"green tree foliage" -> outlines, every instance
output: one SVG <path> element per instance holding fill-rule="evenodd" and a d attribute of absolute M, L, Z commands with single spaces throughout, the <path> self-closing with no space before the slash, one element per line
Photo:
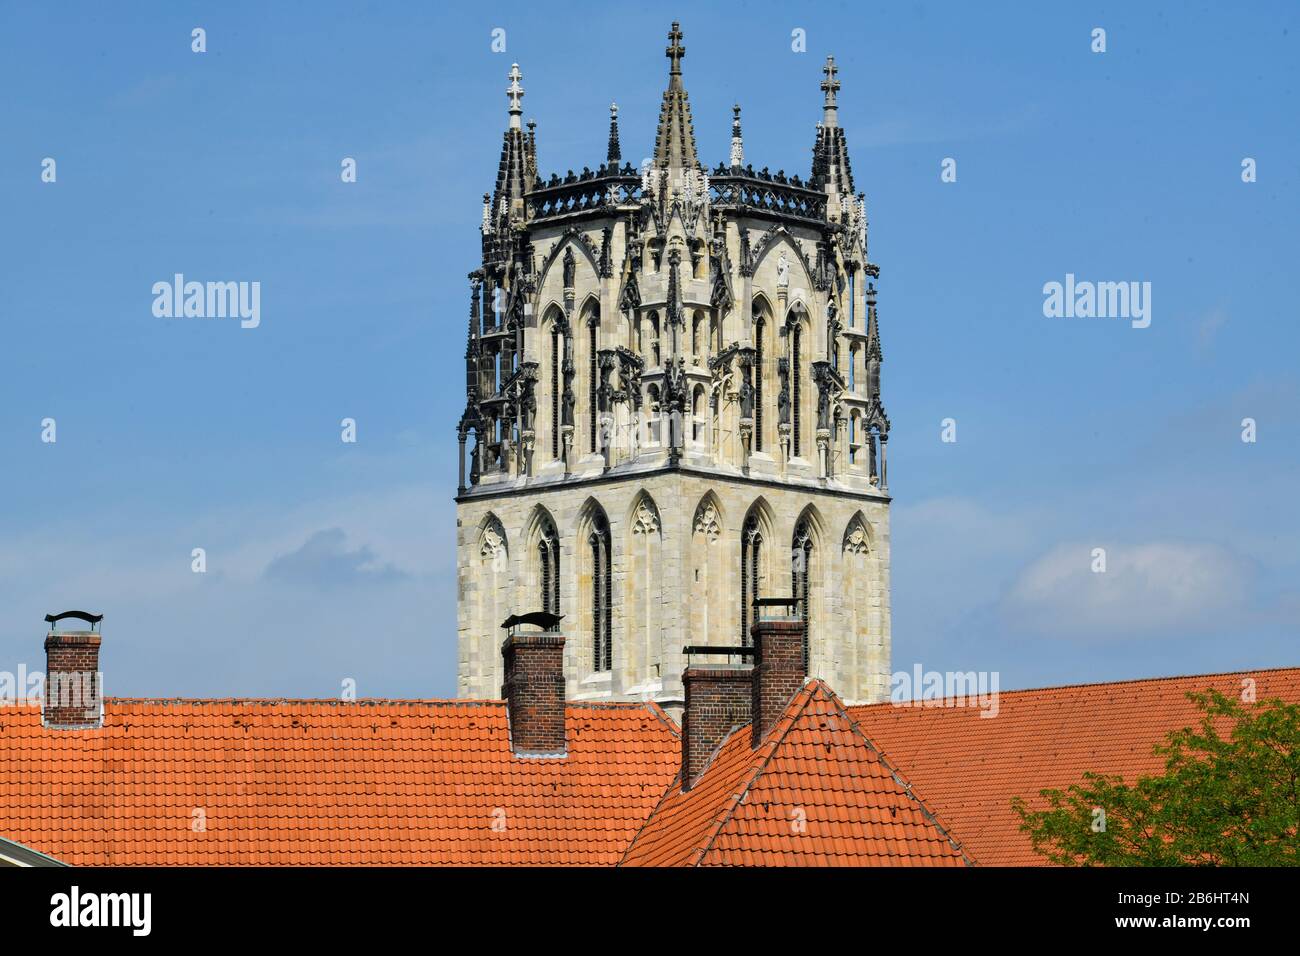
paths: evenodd
<path fill-rule="evenodd" d="M 1011 802 L 1037 853 L 1059 865 L 1158 866 L 1259 866 L 1300 865 L 1300 705 L 1274 700 L 1246 704 L 1213 690 L 1187 694 L 1202 713 L 1198 725 L 1171 732 L 1153 751 L 1165 759 L 1165 773 L 1126 783 L 1119 777 L 1089 772 L 1065 790 L 1042 790 L 1045 807 L 1033 810 L 1021 796 Z"/>

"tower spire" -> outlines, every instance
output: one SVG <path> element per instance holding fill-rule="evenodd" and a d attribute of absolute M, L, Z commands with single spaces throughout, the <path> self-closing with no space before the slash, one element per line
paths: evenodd
<path fill-rule="evenodd" d="M 670 62 L 669 86 L 664 93 L 656 139 L 654 159 L 656 168 L 678 171 L 678 175 L 671 178 L 678 189 L 681 184 L 680 171 L 699 168 L 688 96 L 681 79 L 681 61 L 685 54 L 685 48 L 680 44 L 683 37 L 679 22 L 673 22 L 669 35 L 670 44 L 665 50 Z"/>
<path fill-rule="evenodd" d="M 505 133 L 495 190 L 492 202 L 494 214 L 505 213 L 513 217 L 523 217 L 523 197 L 528 185 L 526 175 L 528 145 L 522 129 L 522 111 L 521 100 L 524 95 L 524 90 L 520 83 L 522 76 L 518 63 L 513 63 L 507 77 L 510 82 L 506 92 L 509 102 L 509 122 Z"/>
<path fill-rule="evenodd" d="M 733 118 L 730 157 L 730 165 L 733 169 L 743 165 L 744 159 L 740 117 L 742 109 L 738 103 L 733 106 Z"/>
<path fill-rule="evenodd" d="M 610 128 L 607 155 L 607 165 L 612 168 L 616 168 L 621 160 L 621 148 L 619 139 L 618 118 L 618 108 L 617 103 L 612 102 L 610 106 Z"/>
<path fill-rule="evenodd" d="M 854 186 L 846 142 L 843 129 L 838 126 L 837 109 L 837 93 L 841 85 L 837 78 L 838 69 L 832 56 L 828 56 L 822 71 L 826 77 L 819 86 L 824 93 L 823 118 L 818 124 L 813 153 L 813 163 L 810 184 L 836 197 L 854 195 Z"/>

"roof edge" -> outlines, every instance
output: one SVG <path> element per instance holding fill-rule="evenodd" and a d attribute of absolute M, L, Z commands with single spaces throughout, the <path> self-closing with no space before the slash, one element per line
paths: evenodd
<path fill-rule="evenodd" d="M 1132 678 L 1109 681 L 1095 681 L 1076 684 L 1064 684 L 1002 690 L 997 691 L 1000 696 L 1062 690 L 1072 690 L 1093 687 L 1120 686 L 1129 684 L 1176 681 L 1290 672 L 1300 672 L 1300 665 L 1293 665 L 1206 673 Z M 956 698 L 943 697 L 904 701 L 896 703 L 888 700 L 875 703 L 850 705 L 855 709 L 896 708 L 915 706 L 937 706 Z"/>

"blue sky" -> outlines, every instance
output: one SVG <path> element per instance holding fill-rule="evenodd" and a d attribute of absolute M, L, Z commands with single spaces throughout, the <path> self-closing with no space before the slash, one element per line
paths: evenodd
<path fill-rule="evenodd" d="M 0 670 L 43 667 L 43 614 L 76 606 L 104 612 L 106 689 L 111 695 L 336 695 L 347 677 L 363 696 L 450 696 L 455 673 L 454 425 L 460 409 L 468 271 L 476 266 L 481 194 L 492 186 L 506 114 L 506 71 L 518 60 L 546 174 L 603 161 L 610 99 L 619 101 L 624 156 L 635 162 L 652 149 L 669 21 L 681 18 L 697 141 L 709 166 L 726 158 L 733 100 L 741 102 L 748 161 L 807 175 L 826 53 L 840 64 L 840 118 L 869 211 L 872 260 L 879 262 L 885 397 L 892 419 L 894 667 L 1000 671 L 1003 688 L 1295 664 L 1300 601 L 1298 309 L 1292 280 L 1300 247 L 1300 16 L 1293 4 L 977 5 L 745 4 L 694 4 L 684 10 L 494 3 L 458 13 L 423 4 L 7 4 L 0 6 L 0 320 Z M 195 279 L 261 282 L 261 325 L 155 318 L 151 285 L 178 272 Z M 1152 282 L 1152 322 L 1044 318 L 1042 286 L 1065 278 Z M 357 420 L 358 442 L 340 442 L 341 418 Z M 357 159 L 358 182 L 340 182 L 342 158 Z M 1107 574 L 1089 571 L 1095 547 L 1107 548 Z M 1090 52 L 1092 28 L 1107 29 L 1107 52 Z M 207 29 L 207 53 L 190 51 L 193 27 Z M 957 159 L 957 182 L 939 181 L 943 158 Z M 1242 158 L 1256 159 L 1258 182 L 1241 182 Z M 1258 441 L 1241 442 L 1242 418 L 1257 420 Z M 206 549 L 208 573 L 191 572 L 193 548 Z M 957 442 L 940 441 L 942 419 L 957 420 Z M 41 182 L 43 158 L 56 159 L 57 182 Z M 44 418 L 56 419 L 57 442 L 41 442 Z M 791 51 L 793 29 L 806 30 L 807 53 Z M 506 53 L 489 48 L 495 27 L 506 29 Z"/>

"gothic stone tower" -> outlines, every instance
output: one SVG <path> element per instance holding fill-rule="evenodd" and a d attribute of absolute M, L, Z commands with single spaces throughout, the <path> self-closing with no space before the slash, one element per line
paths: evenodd
<path fill-rule="evenodd" d="M 828 57 L 810 178 L 756 170 L 744 162 L 739 105 L 734 110 L 729 161 L 709 172 L 698 161 L 688 95 L 682 83 L 682 31 L 673 23 L 667 54 L 670 65 L 652 160 L 639 170 L 622 163 L 616 106 L 612 106 L 606 161 L 595 169 L 540 179 L 535 123 L 523 128 L 518 65 L 509 74 L 509 116 L 494 193 L 484 197 L 481 267 L 471 273 L 465 410 L 458 427 L 459 695 L 496 698 L 502 685 L 501 622 L 510 614 L 544 609 L 562 614 L 569 699 L 649 699 L 680 707 L 685 645 L 748 643 L 754 597 L 796 594 L 805 598 L 808 673 L 827 679 L 847 700 L 872 702 L 887 697 L 890 658 L 889 517 L 885 455 L 889 424 L 880 396 L 881 351 L 876 320 L 876 266 L 868 261 L 864 197 L 855 192 L 844 132 L 837 123 L 837 68 Z"/>

